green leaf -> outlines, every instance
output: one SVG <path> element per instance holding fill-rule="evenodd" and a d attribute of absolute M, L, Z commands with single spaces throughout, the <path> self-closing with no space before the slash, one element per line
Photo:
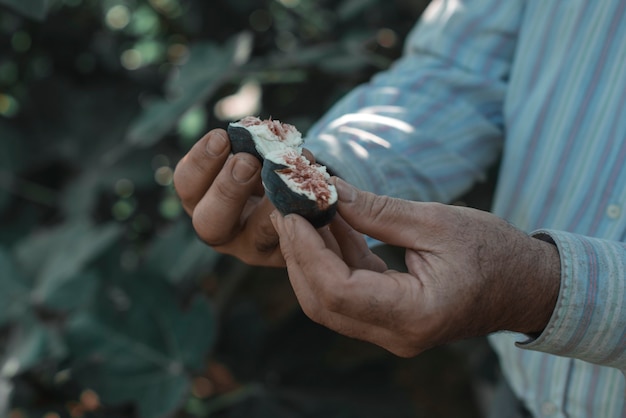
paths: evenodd
<path fill-rule="evenodd" d="M 142 335 L 133 335 L 119 322 L 91 314 L 80 312 L 72 318 L 68 325 L 68 341 L 72 348 L 72 353 L 78 357 L 92 361 L 96 364 L 105 362 L 107 370 L 111 373 L 130 375 L 148 370 L 168 372 L 172 370 L 183 370 L 175 365 L 175 359 L 170 359 L 167 354 L 152 346 L 149 341 L 142 341 L 138 339 Z M 154 322 L 147 314 L 145 319 Z"/>
<path fill-rule="evenodd" d="M 162 318 L 168 329 L 172 331 L 173 338 L 171 338 L 171 350 L 180 361 L 190 370 L 200 370 L 205 363 L 208 351 L 208 347 L 211 347 L 217 336 L 215 324 L 211 323 L 214 314 L 207 302 L 202 297 L 198 297 L 193 300 L 191 305 L 184 313 L 185 321 L 175 316 L 167 316 L 163 315 Z"/>
<path fill-rule="evenodd" d="M 305 46 L 292 53 L 287 54 L 283 53 L 278 54 L 274 54 L 269 57 L 271 65 L 276 68 L 280 68 L 285 66 L 290 67 L 296 66 L 299 67 L 305 67 L 314 65 L 318 65 L 330 56 L 340 53 L 341 48 L 339 45 L 332 43 L 317 45 Z"/>
<path fill-rule="evenodd" d="M 165 100 L 158 100 L 147 107 L 137 119 L 133 123 L 129 130 L 126 138 L 129 143 L 140 146 L 149 147 L 156 143 L 170 131 L 182 115 L 191 107 L 213 92 L 214 88 L 210 83 L 208 86 L 204 86 L 194 94 L 188 94 L 171 101 Z"/>
<path fill-rule="evenodd" d="M 89 305 L 95 296 L 98 284 L 98 273 L 94 270 L 84 272 L 80 272 L 77 274 L 63 277 L 57 280 L 48 280 L 40 281 L 32 293 L 32 300 L 36 303 L 54 309 L 64 311 L 72 311 Z"/>
<path fill-rule="evenodd" d="M 97 198 L 102 189 L 102 181 L 101 172 L 95 168 L 85 172 L 76 178 L 65 187 L 61 194 L 60 206 L 64 214 L 69 218 L 83 218 L 90 215 L 95 209 Z"/>
<path fill-rule="evenodd" d="M 85 314 L 81 314 L 73 318 L 68 327 L 69 343 L 73 355 L 77 356 L 78 367 L 74 368 L 73 373 L 84 387 L 89 387 L 98 393 L 104 403 L 110 405 L 122 404 L 130 401 L 136 404 L 142 418 L 154 418 L 163 416 L 177 408 L 188 388 L 189 382 L 182 366 L 175 359 L 171 359 L 157 350 L 108 324 L 102 323 L 101 319 Z"/>
<path fill-rule="evenodd" d="M 33 205 L 28 205 L 26 206 L 20 206 L 20 213 L 13 213 L 10 219 L 10 221 L 4 222 L 0 230 L 0 246 L 13 247 L 15 243 L 27 236 L 35 229 L 39 227 L 37 224 L 40 219 L 40 214 L 39 209 Z"/>
<path fill-rule="evenodd" d="M 69 321 L 67 331 L 67 342 L 73 357 L 72 371 L 82 386 L 91 388 L 97 392 L 105 404 L 135 403 L 143 418 L 163 417 L 178 407 L 189 387 L 190 373 L 202 367 L 215 339 L 215 326 L 213 314 L 206 300 L 198 298 L 186 309 L 182 309 L 177 305 L 170 286 L 163 282 L 150 278 L 135 275 L 119 281 L 124 286 L 106 289 L 104 293 L 126 301 L 125 303 L 112 303 L 103 298 L 93 312 L 79 312 Z"/>
<path fill-rule="evenodd" d="M 93 388 L 107 404 L 123 404 L 132 398 L 136 401 L 139 418 L 161 418 L 172 417 L 171 413 L 180 406 L 189 390 L 190 382 L 187 376 L 179 374 L 166 374 L 158 372 L 135 374 L 129 376 L 110 374 L 105 372 L 101 375 L 100 384 Z"/>
<path fill-rule="evenodd" d="M 24 273 L 25 277 L 29 280 L 29 284 L 32 285 L 36 276 L 41 269 L 49 254 L 54 251 L 57 236 L 61 235 L 62 230 L 68 226 L 66 225 L 60 227 L 42 230 L 39 230 L 18 242 L 13 248 L 14 259 Z"/>
<path fill-rule="evenodd" d="M 38 232 L 22 241 L 15 247 L 15 255 L 20 265 L 29 276 L 35 277 L 38 284 L 47 281 L 52 283 L 46 286 L 54 286 L 58 282 L 60 286 L 67 279 L 77 274 L 91 261 L 110 246 L 121 235 L 122 227 L 114 222 L 100 226 L 96 226 L 87 221 L 78 220 L 76 221 Z"/>
<path fill-rule="evenodd" d="M 5 353 L 2 364 L 1 371 L 2 377 L 11 378 L 32 368 L 45 361 L 56 360 L 60 360 L 64 358 L 67 353 L 65 345 L 58 329 L 53 327 L 47 327 L 35 319 L 32 315 L 28 314 L 21 318 L 17 327 L 11 335 Z"/>
<path fill-rule="evenodd" d="M 12 260 L 4 250 L 0 247 L 0 326 L 4 325 L 9 321 L 22 315 L 29 307 L 29 288 L 17 270 Z"/>
<path fill-rule="evenodd" d="M 154 152 L 147 150 L 140 152 L 136 151 L 131 154 L 127 155 L 113 165 L 106 165 L 102 164 L 86 167 L 82 174 L 68 184 L 62 192 L 60 201 L 60 205 L 64 214 L 68 218 L 75 219 L 89 217 L 95 210 L 98 198 L 103 193 L 112 193 L 118 180 L 125 179 L 131 181 L 135 190 L 157 188 L 154 178 L 154 171 L 150 164 L 154 156 Z"/>
<path fill-rule="evenodd" d="M 46 16 L 52 2 L 51 0 L 0 0 L 0 4 L 5 5 L 19 13 L 27 17 L 42 21 Z"/>
<path fill-rule="evenodd" d="M 242 33 L 235 36 L 222 46 L 211 43 L 199 43 L 191 46 L 189 60 L 181 67 L 179 72 L 174 74 L 168 80 L 165 87 L 168 92 L 175 95 L 187 93 L 192 93 L 197 87 L 201 86 L 208 81 L 212 81 L 220 77 L 228 78 L 232 74 L 228 73 L 248 60 L 252 39 L 250 34 L 246 33 Z"/>
<path fill-rule="evenodd" d="M 219 259 L 221 255 L 199 241 L 191 229 L 187 220 L 178 222 L 153 242 L 146 258 L 146 265 L 151 272 L 162 274 L 173 284 L 192 279 L 201 272 L 211 271 Z"/>
<path fill-rule="evenodd" d="M 376 4 L 378 0 L 343 0 L 339 6 L 336 11 L 336 15 L 340 21 L 347 21 L 368 10 L 372 10 L 372 9 Z"/>
<path fill-rule="evenodd" d="M 173 129 L 178 121 L 187 111 L 208 98 L 227 80 L 232 77 L 233 69 L 247 59 L 246 48 L 249 48 L 250 38 L 244 35 L 240 35 L 221 48 L 212 43 L 199 43 L 191 47 L 189 60 L 180 69 L 167 83 L 166 88 L 169 98 L 157 100 L 147 107 L 132 124 L 127 133 L 126 140 L 133 145 L 147 147 L 156 143 Z"/>

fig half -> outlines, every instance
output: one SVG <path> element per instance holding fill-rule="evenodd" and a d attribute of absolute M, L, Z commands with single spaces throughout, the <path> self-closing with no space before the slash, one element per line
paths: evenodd
<path fill-rule="evenodd" d="M 282 123 L 278 120 L 269 119 L 265 120 L 252 116 L 248 116 L 236 122 L 230 123 L 227 129 L 231 143 L 231 149 L 233 153 L 244 152 L 254 155 L 262 162 L 267 153 L 275 150 L 287 148 L 293 148 L 300 152 L 303 141 L 301 134 L 293 125 Z"/>
<path fill-rule="evenodd" d="M 326 167 L 315 163 L 311 164 L 309 160 L 294 149 L 289 148 L 268 152 L 265 156 L 261 175 L 266 194 L 275 207 L 284 215 L 291 213 L 299 214 L 309 221 L 314 227 L 318 228 L 327 224 L 331 221 L 336 212 L 337 204 L 337 192 L 335 186 L 329 183 L 330 176 L 327 172 Z"/>

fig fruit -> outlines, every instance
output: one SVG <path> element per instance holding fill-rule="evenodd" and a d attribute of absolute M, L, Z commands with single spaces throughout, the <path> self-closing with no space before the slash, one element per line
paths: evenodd
<path fill-rule="evenodd" d="M 263 164 L 261 175 L 267 197 L 283 215 L 295 213 L 305 217 L 314 227 L 320 227 L 330 222 L 336 212 L 337 200 L 337 189 L 328 182 L 330 176 L 324 166 L 311 163 L 302 153 L 303 138 L 298 130 L 292 125 L 271 119 L 265 120 L 252 116 L 248 116 L 238 121 L 230 123 L 227 130 L 231 143 L 232 153 L 245 152 L 255 155 Z"/>
<path fill-rule="evenodd" d="M 293 125 L 282 123 L 278 120 L 269 119 L 265 120 L 252 116 L 248 116 L 236 122 L 230 123 L 227 129 L 231 143 L 231 149 L 233 153 L 244 152 L 254 155 L 262 162 L 266 153 L 274 150 L 288 148 L 294 148 L 301 152 L 301 148 L 303 141 L 301 134 Z"/>
<path fill-rule="evenodd" d="M 335 186 L 328 182 L 330 176 L 327 172 L 326 167 L 311 162 L 296 150 L 291 148 L 286 148 L 268 152 L 265 156 L 261 175 L 266 194 L 275 207 L 284 215 L 291 213 L 297 213 L 309 221 L 314 227 L 318 228 L 327 224 L 331 221 L 336 212 L 337 202 L 337 192 Z"/>

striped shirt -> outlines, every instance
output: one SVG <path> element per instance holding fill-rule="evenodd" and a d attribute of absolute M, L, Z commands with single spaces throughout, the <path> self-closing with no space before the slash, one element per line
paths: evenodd
<path fill-rule="evenodd" d="M 528 342 L 520 334 L 500 333 L 490 336 L 506 376 L 514 390 L 535 417 L 564 417 L 625 418 L 626 334 L 626 0 L 434 0 L 407 39 L 404 56 L 389 69 L 344 97 L 308 132 L 307 148 L 339 175 L 362 189 L 407 199 L 450 202 L 484 178 L 486 169 L 501 157 L 500 171 L 492 211 L 523 230 L 550 236 L 559 249 L 562 266 L 562 284 L 556 308 L 546 330 L 535 340 Z"/>

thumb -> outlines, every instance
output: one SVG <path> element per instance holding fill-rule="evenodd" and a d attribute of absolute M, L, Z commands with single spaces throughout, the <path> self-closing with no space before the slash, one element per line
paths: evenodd
<path fill-rule="evenodd" d="M 335 184 L 337 189 L 339 202 L 338 210 L 345 221 L 358 231 L 385 243 L 406 248 L 413 246 L 420 230 L 421 217 L 420 212 L 420 203 L 378 195 L 360 190 L 336 177 Z"/>

